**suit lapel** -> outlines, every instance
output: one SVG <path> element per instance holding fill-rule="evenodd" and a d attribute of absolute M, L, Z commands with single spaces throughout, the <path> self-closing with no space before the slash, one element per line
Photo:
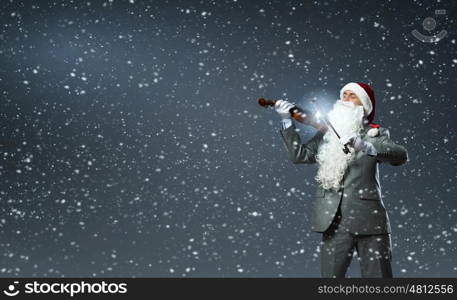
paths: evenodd
<path fill-rule="evenodd" d="M 371 126 L 368 124 L 364 124 L 360 134 L 363 139 L 366 135 L 369 129 L 371 129 Z"/>

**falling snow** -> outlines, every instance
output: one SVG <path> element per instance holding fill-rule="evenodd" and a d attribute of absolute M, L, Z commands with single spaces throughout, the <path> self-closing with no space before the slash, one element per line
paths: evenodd
<path fill-rule="evenodd" d="M 375 121 L 390 130 L 392 139 L 407 147 L 410 161 L 402 167 L 380 166 L 383 198 L 392 226 L 394 276 L 405 277 L 457 276 L 457 210 L 456 195 L 457 177 L 455 76 L 457 67 L 455 36 L 450 34 L 437 43 L 421 43 L 410 34 L 413 29 L 423 30 L 422 21 L 436 9 L 456 9 L 453 1 L 442 1 L 438 8 L 427 2 L 377 1 L 365 13 L 356 1 L 341 2 L 239 1 L 5 1 L 0 3 L 0 41 L 1 132 L 0 197 L 2 201 L 0 224 L 2 255 L 0 275 L 28 277 L 189 276 L 319 276 L 319 234 L 310 231 L 310 218 L 316 185 L 313 165 L 293 165 L 288 159 L 279 132 L 280 120 L 273 110 L 259 107 L 256 98 L 286 99 L 306 106 L 312 94 L 320 98 L 325 109 L 337 98 L 339 87 L 350 81 L 364 81 L 374 85 L 377 99 Z M 455 28 L 455 14 L 437 17 L 437 30 Z M 303 141 L 311 137 L 314 131 L 298 124 Z M 349 276 L 359 276 L 358 266 L 354 261 Z"/>

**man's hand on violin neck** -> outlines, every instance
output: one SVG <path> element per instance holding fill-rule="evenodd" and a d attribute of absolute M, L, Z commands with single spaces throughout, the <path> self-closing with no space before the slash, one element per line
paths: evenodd
<path fill-rule="evenodd" d="M 291 119 L 292 117 L 289 111 L 291 108 L 295 106 L 296 105 L 285 100 L 280 100 L 282 99 L 275 101 L 275 105 L 274 107 L 276 111 L 280 116 L 283 119 Z"/>

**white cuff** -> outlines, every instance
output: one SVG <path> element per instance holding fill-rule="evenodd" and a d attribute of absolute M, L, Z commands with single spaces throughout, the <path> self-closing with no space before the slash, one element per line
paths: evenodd
<path fill-rule="evenodd" d="M 292 123 L 292 119 L 288 118 L 287 119 L 283 119 L 281 120 L 282 128 L 283 129 L 285 129 L 291 126 L 292 126 L 293 122 Z"/>
<path fill-rule="evenodd" d="M 373 144 L 369 142 L 365 142 L 366 144 L 366 146 L 364 151 L 367 155 L 372 156 L 377 156 L 377 151 L 373 145 Z"/>

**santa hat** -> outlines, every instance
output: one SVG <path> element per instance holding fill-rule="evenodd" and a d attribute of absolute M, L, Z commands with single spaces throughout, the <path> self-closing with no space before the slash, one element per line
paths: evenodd
<path fill-rule="evenodd" d="M 379 125 L 372 122 L 374 118 L 375 114 L 375 96 L 372 87 L 364 83 L 358 82 L 350 82 L 343 87 L 340 91 L 340 99 L 343 99 L 343 95 L 345 90 L 350 90 L 356 94 L 360 100 L 363 106 L 364 110 L 364 117 L 365 115 L 369 125 L 373 128 L 379 128 Z"/>

